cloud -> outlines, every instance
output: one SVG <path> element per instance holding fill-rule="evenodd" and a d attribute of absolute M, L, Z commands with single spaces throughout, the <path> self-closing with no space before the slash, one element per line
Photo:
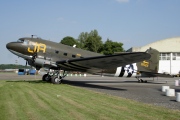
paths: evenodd
<path fill-rule="evenodd" d="M 130 1 L 128 0 L 116 0 L 117 2 L 122 3 L 128 3 Z"/>

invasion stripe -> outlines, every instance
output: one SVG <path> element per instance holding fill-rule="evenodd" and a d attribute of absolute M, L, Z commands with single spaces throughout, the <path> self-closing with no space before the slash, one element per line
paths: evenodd
<path fill-rule="evenodd" d="M 132 75 L 132 73 L 128 73 L 127 77 L 131 77 Z"/>
<path fill-rule="evenodd" d="M 118 77 L 123 77 L 125 72 L 125 70 L 123 66 L 122 65 L 120 73 Z"/>

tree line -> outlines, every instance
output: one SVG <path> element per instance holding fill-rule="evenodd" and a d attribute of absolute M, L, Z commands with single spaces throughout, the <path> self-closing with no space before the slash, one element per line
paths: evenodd
<path fill-rule="evenodd" d="M 26 66 L 13 64 L 0 64 L 0 70 L 9 69 L 22 69 L 26 68 L 29 69 L 30 67 L 31 66 Z"/>
<path fill-rule="evenodd" d="M 80 49 L 88 50 L 94 52 L 100 53 L 106 55 L 110 55 L 115 53 L 113 52 L 122 52 L 124 51 L 123 44 L 124 43 L 118 42 L 114 42 L 108 38 L 107 39 L 103 44 L 102 38 L 98 33 L 98 31 L 97 30 L 93 30 L 88 33 L 89 32 L 84 32 L 80 33 L 80 34 L 77 39 L 73 38 L 74 37 L 68 36 L 65 37 L 59 42 L 66 45 L 72 46 L 76 45 L 77 48 L 82 48 Z"/>

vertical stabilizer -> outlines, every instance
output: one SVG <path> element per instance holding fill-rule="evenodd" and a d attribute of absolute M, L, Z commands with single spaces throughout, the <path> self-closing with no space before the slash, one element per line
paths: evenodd
<path fill-rule="evenodd" d="M 150 54 L 151 56 L 152 57 L 148 60 L 145 60 L 141 62 L 137 63 L 137 67 L 139 72 L 143 71 L 146 72 L 150 72 L 157 73 L 159 68 L 159 51 L 155 50 L 157 49 L 149 48 L 146 52 Z"/>

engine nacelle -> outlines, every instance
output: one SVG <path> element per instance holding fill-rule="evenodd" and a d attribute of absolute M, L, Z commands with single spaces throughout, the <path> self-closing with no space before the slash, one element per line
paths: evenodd
<path fill-rule="evenodd" d="M 39 58 L 35 58 L 37 59 L 34 59 L 34 61 L 30 60 L 28 60 L 28 64 L 35 67 L 41 67 L 39 68 L 44 67 L 44 65 L 48 66 L 57 67 L 57 66 L 54 62 L 43 59 Z"/>
<path fill-rule="evenodd" d="M 137 70 L 137 68 L 136 63 L 132 63 L 134 64 L 130 64 L 122 67 L 117 67 L 117 69 L 115 75 L 117 77 L 129 77 L 136 76 Z"/>

